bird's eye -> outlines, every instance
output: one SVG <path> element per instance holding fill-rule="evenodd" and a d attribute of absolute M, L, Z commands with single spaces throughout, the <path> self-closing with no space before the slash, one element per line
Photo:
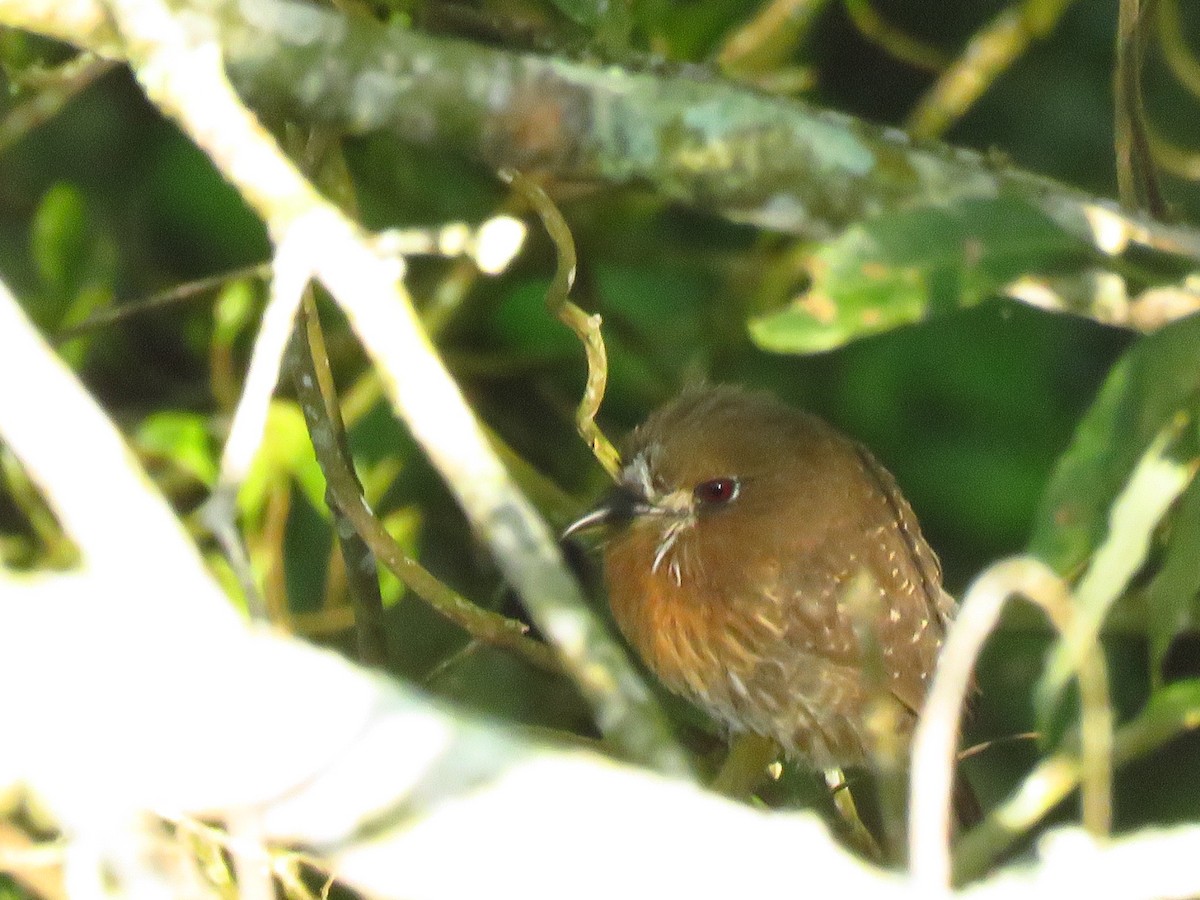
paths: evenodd
<path fill-rule="evenodd" d="M 694 488 L 693 493 L 694 498 L 703 503 L 713 505 L 724 505 L 736 499 L 740 491 L 740 482 L 734 478 L 718 478 L 701 483 Z"/>

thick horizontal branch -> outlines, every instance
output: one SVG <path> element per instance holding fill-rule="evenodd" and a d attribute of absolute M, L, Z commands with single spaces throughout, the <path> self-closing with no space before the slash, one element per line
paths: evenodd
<path fill-rule="evenodd" d="M 496 167 L 534 170 L 565 179 L 592 179 L 614 184 L 643 184 L 665 196 L 738 221 L 813 237 L 826 237 L 855 222 L 898 208 L 1007 194 L 1024 199 L 1109 256 L 1136 247 L 1200 262 L 1200 232 L 1129 217 L 1113 204 L 976 153 L 936 143 L 913 143 L 904 133 L 791 100 L 763 95 L 693 68 L 641 72 L 491 48 L 407 30 L 289 0 L 258 0 L 252 3 L 219 3 L 210 8 L 234 86 L 261 112 L 336 126 L 353 135 L 389 130 L 407 140 L 474 158 Z M 111 29 L 94 0 L 79 0 L 45 15 L 33 13 L 17 0 L 0 0 L 0 21 L 59 37 L 104 53 L 118 52 Z"/>
<path fill-rule="evenodd" d="M 305 119 L 331 122 L 354 133 L 388 129 L 412 141 L 454 149 L 496 166 L 543 170 L 559 177 L 646 184 L 665 196 L 759 226 L 822 237 L 862 219 L 896 207 L 1013 192 L 1034 203 L 1072 232 L 1099 244 L 1124 222 L 1124 238 L 1200 260 L 1200 234 L 1125 220 L 1112 206 L 1100 214 L 1110 234 L 1097 235 L 1095 200 L 1049 180 L 1000 166 L 978 154 L 938 144 L 915 145 L 902 133 L 791 100 L 766 96 L 698 72 L 636 72 L 500 50 L 393 28 L 277 0 L 263 0 L 251 19 L 242 7 L 226 6 L 220 20 L 232 80 L 258 107 Z"/>
<path fill-rule="evenodd" d="M 849 224 L 900 207 L 1006 193 L 1018 195 L 1106 253 L 1137 244 L 1200 261 L 1200 233 L 1127 218 L 1117 207 L 1052 181 L 1011 168 L 979 154 L 935 143 L 913 144 L 904 133 L 791 100 L 763 95 L 696 70 L 640 72 L 500 50 L 394 28 L 280 0 L 261 0 L 251 18 L 245 6 L 226 4 L 219 18 L 231 79 L 259 109 L 337 125 L 353 134 L 387 129 L 410 141 L 454 150 L 498 167 L 538 170 L 566 179 L 593 179 L 616 184 L 642 183 L 668 197 L 745 223 L 816 237 L 830 236 Z"/>

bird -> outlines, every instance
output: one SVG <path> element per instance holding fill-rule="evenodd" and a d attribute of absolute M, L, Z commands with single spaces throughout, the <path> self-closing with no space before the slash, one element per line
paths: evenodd
<path fill-rule="evenodd" d="M 614 622 L 634 651 L 667 688 L 703 709 L 732 735 L 752 733 L 774 740 L 788 756 L 818 771 L 873 766 L 886 745 L 906 752 L 956 605 L 943 587 L 941 566 L 893 477 L 866 448 L 812 414 L 789 406 L 769 393 L 728 385 L 693 386 L 651 414 L 627 439 L 615 487 L 596 506 L 566 528 L 566 536 L 603 528 L 603 571 Z"/>

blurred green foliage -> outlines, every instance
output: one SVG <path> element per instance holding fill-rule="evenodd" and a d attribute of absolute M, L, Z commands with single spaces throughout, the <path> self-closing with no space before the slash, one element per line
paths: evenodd
<path fill-rule="evenodd" d="M 604 316 L 612 372 L 601 424 L 617 437 L 692 379 L 761 385 L 820 414 L 869 445 L 896 475 L 917 511 L 957 593 L 989 561 L 1032 544 L 1066 569 L 1079 565 L 1102 537 L 1107 510 L 1137 457 L 1164 420 L 1181 409 L 1197 418 L 1195 323 L 1186 321 L 1148 338 L 992 298 L 1007 277 L 1081 253 L 1031 212 L 992 201 L 955 217 L 918 211 L 900 221 L 865 223 L 821 247 L 805 247 L 666 204 L 635 189 L 563 189 L 558 196 L 580 251 L 575 301 Z M 0 157 L 0 271 L 50 337 L 99 308 L 148 297 L 189 280 L 268 260 L 266 232 L 198 150 L 154 114 L 124 71 L 110 75 Z M 242 282 L 127 319 L 71 341 L 69 359 L 120 423 L 180 511 L 190 514 L 205 495 L 262 304 L 259 285 Z M 478 413 L 520 457 L 582 505 L 603 488 L 604 477 L 573 432 L 572 413 L 583 383 L 582 352 L 568 332 L 545 314 L 544 294 L 555 260 L 537 227 L 510 271 L 492 279 L 470 277 L 437 343 Z M 955 127 L 950 139 L 1106 196 L 1115 194 L 1110 106 L 1116 2 L 1075 3 L 1048 39 L 1034 44 Z M 324 309 L 334 375 L 349 407 L 350 440 L 372 503 L 404 545 L 444 582 L 481 604 L 518 616 L 520 608 L 468 531 L 445 488 L 373 391 L 364 358 L 339 314 Z M 302 628 L 349 651 L 354 643 L 331 609 L 344 599 L 319 479 L 296 406 L 281 399 L 271 419 L 268 452 L 243 496 L 257 571 Z M 674 60 L 705 62 L 758 7 L 747 0 L 657 0 L 621 5 L 633 18 L 611 22 L 607 4 L 572 0 L 487 0 L 458 4 L 424 1 L 381 6 L 422 26 L 508 43 L 574 47 L 606 21 L 605 55 L 650 51 Z M 527 724 L 590 733 L 587 710 L 567 685 L 501 652 L 467 644 L 463 634 L 410 597 L 387 607 L 392 670 L 449 696 Z M 370 228 L 482 220 L 506 199 L 501 182 L 470 162 L 377 135 L 346 142 L 344 153 L 361 218 Z M 788 64 L 812 70 L 812 100 L 876 120 L 898 124 L 934 76 L 909 67 L 856 31 L 839 3 L 829 2 Z M 1178 628 L 1195 626 L 1196 487 L 1169 542 L 1156 546 L 1168 565 L 1149 588 L 1150 626 L 1135 608 L 1107 649 L 1121 715 L 1135 713 L 1150 691 L 1147 632 L 1159 661 Z M 1029 730 L 1034 720 L 1029 694 L 1046 652 L 1047 633 L 1020 616 L 986 653 L 970 736 L 986 740 Z M 999 0 L 877 0 L 884 19 L 952 55 L 1007 4 Z M 1146 822 L 1163 800 L 1159 819 L 1200 815 L 1200 745 L 1183 741 L 1153 757 L 1178 775 L 1174 790 L 1138 790 L 1119 782 L 1118 823 Z M 774 302 L 798 295 L 806 280 L 798 260 L 814 261 L 816 288 L 840 277 L 862 293 L 862 306 L 837 315 L 881 311 L 869 338 L 859 329 L 815 333 Z M 1032 759 L 1033 745 L 1004 744 L 968 763 L 987 800 L 1010 789 Z M 1175 142 L 1200 148 L 1200 99 L 1184 94 L 1153 57 L 1147 73 L 1147 107 L 1161 112 L 1163 95 L 1191 105 L 1169 123 Z M 448 286 L 455 262 L 416 261 L 409 285 L 425 307 Z M 5 71 L 61 60 L 62 49 L 10 39 Z M 1167 188 L 1179 220 L 1200 223 L 1200 190 L 1169 178 Z M 30 532 L 27 510 L 0 491 L 0 531 L 17 538 Z M 863 241 L 879 249 L 880 279 L 861 277 Z M 754 345 L 748 321 L 763 345 L 811 355 L 772 354 Z M 10 76 L 10 107 L 28 95 Z M 1193 34 L 1200 34 L 1200 14 L 1184 9 Z M 962 256 L 968 241 L 981 242 L 982 255 Z M 594 566 L 583 558 L 581 572 L 595 586 Z M 911 326 L 931 303 L 938 316 Z"/>

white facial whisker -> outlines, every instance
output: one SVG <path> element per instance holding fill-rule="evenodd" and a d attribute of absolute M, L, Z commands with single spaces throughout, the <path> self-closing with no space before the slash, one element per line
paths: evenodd
<path fill-rule="evenodd" d="M 656 574 L 660 566 L 668 554 L 672 549 L 678 537 L 679 533 L 678 523 L 671 523 L 666 530 L 662 540 L 658 546 L 655 555 L 652 566 L 652 572 Z"/>

